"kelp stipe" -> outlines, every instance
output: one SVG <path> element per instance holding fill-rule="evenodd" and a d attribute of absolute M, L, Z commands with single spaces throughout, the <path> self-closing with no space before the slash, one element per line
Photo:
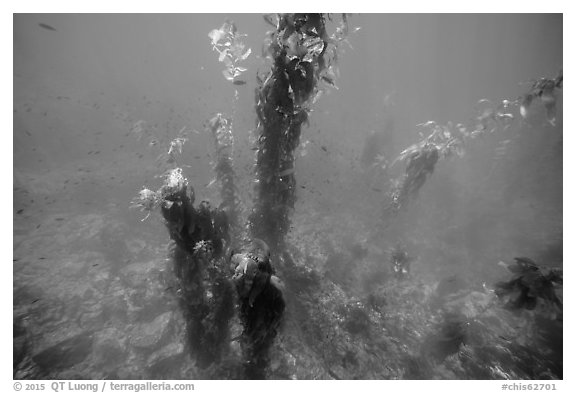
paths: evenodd
<path fill-rule="evenodd" d="M 211 133 L 213 138 L 215 150 L 215 160 L 213 168 L 216 175 L 216 180 L 220 185 L 220 192 L 221 200 L 220 209 L 226 213 L 230 227 L 231 239 L 231 247 L 239 246 L 242 237 L 242 230 L 240 222 L 240 200 L 235 183 L 236 176 L 233 163 L 233 155 L 234 141 L 232 131 L 232 122 L 221 113 L 217 113 L 207 124 L 208 129 Z"/>
<path fill-rule="evenodd" d="M 233 315 L 234 292 L 228 278 L 228 267 L 224 250 L 229 238 L 229 228 L 226 213 L 219 209 L 213 209 L 205 200 L 194 208 L 194 192 L 182 174 L 179 167 L 167 173 L 164 185 L 156 192 L 157 204 L 160 208 L 171 238 L 174 242 L 171 252 L 174 263 L 174 271 L 179 287 L 179 302 L 187 324 L 187 342 L 191 354 L 201 368 L 207 367 L 220 359 L 230 348 L 227 344 L 229 337 L 229 323 Z"/>
<path fill-rule="evenodd" d="M 253 209 L 248 219 L 250 237 L 269 246 L 272 257 L 254 259 L 258 262 L 258 276 L 267 281 L 253 304 L 250 296 L 241 297 L 240 316 L 244 327 L 242 345 L 245 361 L 245 377 L 252 379 L 265 378 L 270 349 L 278 332 L 285 306 L 281 289 L 274 277 L 274 270 L 269 260 L 279 261 L 278 271 L 288 273 L 292 259 L 285 244 L 285 237 L 289 229 L 291 216 L 296 198 L 295 151 L 299 144 L 302 125 L 307 122 L 311 108 L 323 91 L 319 86 L 319 81 L 335 88 L 334 79 L 337 73 L 336 63 L 338 43 L 345 40 L 348 27 L 345 14 L 341 25 L 331 37 L 327 35 L 324 14 L 281 14 L 274 17 L 266 15 L 265 20 L 276 28 L 270 33 L 264 51 L 272 59 L 272 69 L 266 77 L 259 80 L 259 87 L 256 91 L 256 103 L 257 123 L 255 196 Z M 244 266 L 249 266 L 251 251 L 243 256 Z"/>
<path fill-rule="evenodd" d="M 337 73 L 336 63 L 338 42 L 344 40 L 347 29 L 346 16 L 343 16 L 343 23 L 333 36 L 329 37 L 326 31 L 324 14 L 279 14 L 275 21 L 268 15 L 267 22 L 275 26 L 276 30 L 271 33 L 266 45 L 265 52 L 271 57 L 273 64 L 272 69 L 266 77 L 259 80 L 260 85 L 256 92 L 256 111 L 257 115 L 256 194 L 253 211 L 248 219 L 252 236 L 263 239 L 274 249 L 283 249 L 284 238 L 290 226 L 290 217 L 296 198 L 296 181 L 294 172 L 295 158 L 294 153 L 299 144 L 302 125 L 307 121 L 312 105 L 323 91 L 317 87 L 320 81 L 334 87 L 334 78 Z"/>

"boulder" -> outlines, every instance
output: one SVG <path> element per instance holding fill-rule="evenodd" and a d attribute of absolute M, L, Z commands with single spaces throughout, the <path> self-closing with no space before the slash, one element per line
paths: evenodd
<path fill-rule="evenodd" d="M 93 337 L 92 332 L 83 332 L 49 347 L 38 353 L 33 356 L 33 361 L 41 368 L 46 371 L 69 368 L 83 361 L 92 351 Z"/>
<path fill-rule="evenodd" d="M 158 316 L 152 321 L 148 323 L 142 323 L 135 326 L 132 331 L 130 340 L 130 344 L 135 347 L 140 349 L 153 350 L 159 347 L 169 334 L 171 328 L 173 317 L 173 312 L 167 312 Z"/>
<path fill-rule="evenodd" d="M 154 379 L 175 379 L 178 377 L 181 366 L 183 355 L 184 357 L 184 344 L 180 342 L 175 342 L 167 345 L 151 354 L 148 358 L 148 371 Z"/>
<path fill-rule="evenodd" d="M 116 328 L 107 328 L 97 333 L 93 344 L 94 362 L 96 365 L 103 366 L 107 369 L 115 367 L 122 363 L 126 357 L 127 353 L 125 342 L 126 342 L 124 334 Z"/>

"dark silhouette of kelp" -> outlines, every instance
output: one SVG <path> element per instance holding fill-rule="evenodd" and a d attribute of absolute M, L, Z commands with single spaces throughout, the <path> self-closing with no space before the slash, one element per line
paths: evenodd
<path fill-rule="evenodd" d="M 283 248 L 283 239 L 290 226 L 290 213 L 293 209 L 296 198 L 296 180 L 294 172 L 295 159 L 294 152 L 299 143 L 302 126 L 308 119 L 310 108 L 318 91 L 317 85 L 320 80 L 333 85 L 333 69 L 335 57 L 335 48 L 329 48 L 329 41 L 334 42 L 327 35 L 325 25 L 325 16 L 321 14 L 283 14 L 278 17 L 276 28 L 268 42 L 267 50 L 273 62 L 272 70 L 262 81 L 256 96 L 257 130 L 258 130 L 256 168 L 256 194 L 254 207 L 249 219 L 252 237 L 264 239 L 273 249 Z"/>
<path fill-rule="evenodd" d="M 290 224 L 290 215 L 296 199 L 295 158 L 294 153 L 299 143 L 302 125 L 307 121 L 311 106 L 319 95 L 318 81 L 334 86 L 337 43 L 345 39 L 348 29 L 346 15 L 332 37 L 327 37 L 324 14 L 278 14 L 275 20 L 269 15 L 265 19 L 275 27 L 266 45 L 273 63 L 272 70 L 260 84 L 256 98 L 257 127 L 256 192 L 253 209 L 248 219 L 248 234 L 240 223 L 240 202 L 234 182 L 232 120 L 219 113 L 208 122 L 207 127 L 213 135 L 216 156 L 214 170 L 220 186 L 221 204 L 216 210 L 204 201 L 194 207 L 194 192 L 178 167 L 167 171 L 164 184 L 157 192 L 143 188 L 134 204 L 147 212 L 160 207 L 174 246 L 172 251 L 175 273 L 180 285 L 180 301 L 188 326 L 188 344 L 199 365 L 205 368 L 219 360 L 229 347 L 229 322 L 233 315 L 234 285 L 239 303 L 239 315 L 243 330 L 240 340 L 244 365 L 244 377 L 252 379 L 265 378 L 270 349 L 279 329 L 285 307 L 281 288 L 271 260 L 291 260 L 285 248 L 284 239 Z M 238 65 L 252 53 L 243 43 L 234 23 L 226 21 L 221 28 L 210 31 L 213 48 L 220 54 L 219 59 L 227 65 L 223 75 L 236 86 L 245 83 L 236 78 L 247 69 Z M 235 274 L 231 278 L 231 266 Z"/>
<path fill-rule="evenodd" d="M 406 209 L 410 201 L 416 198 L 420 190 L 434 171 L 437 163 L 442 159 L 458 156 L 463 157 L 467 145 L 480 136 L 491 134 L 497 131 L 507 130 L 517 118 L 528 119 L 530 107 L 537 101 L 541 102 L 545 109 L 548 122 L 554 126 L 556 122 L 556 107 L 558 91 L 562 89 L 563 81 L 563 75 L 561 70 L 556 79 L 541 78 L 533 82 L 529 91 L 515 100 L 503 100 L 497 104 L 482 98 L 476 105 L 474 118 L 466 125 L 460 123 L 456 124 L 449 122 L 444 125 L 431 121 L 417 125 L 428 130 L 428 135 L 424 136 L 421 140 L 402 151 L 392 164 L 399 162 L 404 162 L 406 166 L 404 174 L 395 181 L 395 186 L 390 190 L 388 200 L 385 204 L 383 218 L 386 222 L 399 212 Z"/>
<path fill-rule="evenodd" d="M 200 367 L 206 367 L 218 360 L 228 348 L 229 334 L 229 322 L 233 314 L 234 295 L 232 286 L 227 278 L 229 269 L 224 254 L 224 247 L 229 238 L 229 228 L 226 212 L 221 209 L 213 209 L 205 200 L 194 208 L 194 193 L 192 189 L 188 190 L 188 184 L 184 178 L 175 175 L 167 177 L 166 183 L 159 191 L 163 200 L 161 208 L 171 238 L 175 243 L 172 252 L 175 273 L 180 289 L 180 302 L 187 324 L 188 344 Z"/>

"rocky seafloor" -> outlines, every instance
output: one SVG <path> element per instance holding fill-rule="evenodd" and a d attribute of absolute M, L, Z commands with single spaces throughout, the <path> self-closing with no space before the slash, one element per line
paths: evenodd
<path fill-rule="evenodd" d="M 362 225 L 353 214 L 325 214 L 296 212 L 288 242 L 293 261 L 289 263 L 272 258 L 282 281 L 287 307 L 280 332 L 272 349 L 266 376 L 272 379 L 562 379 L 562 315 L 549 315 L 544 307 L 514 312 L 504 308 L 490 290 L 472 277 L 459 274 L 432 274 L 419 266 L 427 263 L 425 254 L 414 263 L 411 276 L 397 281 L 390 274 L 386 244 L 364 239 L 357 240 Z M 230 344 L 220 360 L 208 366 L 199 364 L 186 343 L 184 318 L 178 302 L 178 289 L 168 252 L 169 238 L 158 214 L 141 223 L 140 216 L 128 211 L 128 204 L 107 203 L 90 209 L 63 204 L 41 211 L 32 207 L 14 216 L 13 301 L 14 354 L 13 373 L 15 379 L 241 379 L 242 361 L 237 336 L 241 330 L 237 318 L 231 320 Z"/>

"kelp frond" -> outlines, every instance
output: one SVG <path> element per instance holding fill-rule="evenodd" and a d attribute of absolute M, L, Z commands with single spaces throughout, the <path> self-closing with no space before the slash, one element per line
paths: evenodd
<path fill-rule="evenodd" d="M 224 63 L 226 68 L 223 72 L 224 77 L 235 84 L 243 84 L 246 82 L 236 79 L 248 69 L 240 66 L 240 63 L 247 59 L 251 53 L 251 49 L 246 47 L 245 43 L 241 40 L 248 35 L 238 33 L 237 29 L 234 23 L 230 21 L 225 21 L 223 25 L 218 29 L 213 29 L 208 35 L 211 40 L 212 48 L 219 53 L 219 61 Z"/>

